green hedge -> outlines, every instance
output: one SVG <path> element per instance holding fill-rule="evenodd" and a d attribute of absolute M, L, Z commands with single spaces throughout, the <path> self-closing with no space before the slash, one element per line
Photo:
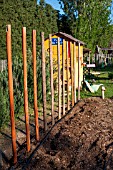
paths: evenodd
<path fill-rule="evenodd" d="M 15 114 L 15 116 L 19 116 L 23 109 L 24 104 L 24 100 L 23 81 L 23 62 L 22 55 L 18 56 L 13 57 L 13 77 L 14 95 Z M 2 72 L 0 72 L 0 94 L 0 126 L 1 128 L 4 124 L 5 126 L 9 120 L 9 113 L 10 115 L 9 106 L 9 102 L 8 83 L 8 74 L 7 69 Z M 33 71 L 32 58 L 32 54 L 30 50 L 29 49 L 27 56 L 27 67 L 28 75 L 27 79 L 28 83 L 28 93 L 29 107 L 33 108 Z M 42 75 L 41 70 L 42 72 L 41 63 L 41 53 L 39 52 L 37 56 L 37 77 L 38 95 L 38 104 L 42 103 Z M 46 57 L 46 74 L 47 92 L 47 100 L 50 99 L 50 72 L 49 57 Z"/>

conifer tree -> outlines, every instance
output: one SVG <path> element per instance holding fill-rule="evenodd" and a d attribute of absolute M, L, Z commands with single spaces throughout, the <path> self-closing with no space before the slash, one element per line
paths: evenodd
<path fill-rule="evenodd" d="M 32 37 L 32 29 L 36 29 L 37 31 L 37 40 L 39 43 L 40 39 L 40 32 L 45 32 L 45 36 L 47 37 L 49 33 L 57 32 L 58 29 L 57 24 L 57 12 L 51 5 L 47 4 L 46 4 L 44 0 L 40 0 L 39 4 L 38 5 L 36 0 L 7 0 L 9 1 L 3 0 L 2 4 L 1 2 L 0 5 L 0 38 L 0 58 L 6 58 L 6 32 L 5 32 L 7 23 L 8 24 L 11 24 L 12 30 L 12 44 L 13 50 L 12 48 L 13 54 L 14 56 L 19 54 L 20 52 L 21 54 L 22 46 L 22 38 L 21 40 L 22 34 L 22 27 L 26 27 L 27 33 L 27 47 L 31 49 Z"/>

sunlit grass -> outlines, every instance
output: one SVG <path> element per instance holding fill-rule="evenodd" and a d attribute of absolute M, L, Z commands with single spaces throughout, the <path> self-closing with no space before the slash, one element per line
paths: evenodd
<path fill-rule="evenodd" d="M 94 71 L 99 71 L 100 73 L 100 75 L 94 77 L 95 81 L 94 85 L 95 84 L 103 84 L 103 86 L 104 86 L 106 90 L 105 91 L 105 96 L 106 98 L 110 98 L 113 97 L 113 79 L 109 79 L 108 73 L 113 73 L 113 67 L 105 67 L 107 68 L 97 69 Z M 89 91 L 85 89 L 83 90 L 81 90 L 81 98 L 85 98 L 93 96 L 101 97 L 101 86 L 98 91 L 96 93 L 92 93 Z M 90 80 L 91 82 L 91 79 Z"/>

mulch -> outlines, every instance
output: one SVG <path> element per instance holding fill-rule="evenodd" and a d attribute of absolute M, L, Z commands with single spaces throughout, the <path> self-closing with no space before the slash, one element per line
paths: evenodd
<path fill-rule="evenodd" d="M 106 99 L 102 100 L 101 98 L 97 97 L 92 97 L 79 101 L 69 114 L 63 119 L 54 127 L 45 143 L 39 148 L 28 165 L 27 170 L 84 170 L 113 170 L 113 99 Z M 20 169 L 19 167 L 15 169 Z"/>
<path fill-rule="evenodd" d="M 60 170 L 69 170 L 67 169 L 76 170 L 113 170 L 113 99 L 106 99 L 102 100 L 101 98 L 93 97 L 91 98 L 85 99 L 79 102 L 73 109 L 70 114 L 67 115 L 52 131 L 48 139 L 45 143 L 36 153 L 29 165 L 28 170 L 34 169 L 45 170 L 55 170 L 53 169 Z"/>

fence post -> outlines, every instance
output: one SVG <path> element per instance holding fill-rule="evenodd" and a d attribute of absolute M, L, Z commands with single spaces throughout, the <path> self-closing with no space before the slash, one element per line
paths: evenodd
<path fill-rule="evenodd" d="M 47 128 L 47 124 L 46 109 L 46 78 L 45 63 L 45 55 L 44 40 L 44 32 L 41 33 L 42 43 L 42 80 L 43 94 L 43 113 L 44 125 L 44 129 L 46 132 Z"/>
<path fill-rule="evenodd" d="M 23 27 L 22 32 L 22 45 L 23 49 L 22 47 L 23 53 L 23 63 L 24 77 L 24 110 L 25 114 L 26 128 L 26 134 L 27 148 L 28 153 L 30 150 L 30 135 L 29 120 L 28 105 L 28 97 L 27 82 L 27 59 L 26 44 L 26 27 Z"/>
<path fill-rule="evenodd" d="M 74 86 L 73 88 L 74 84 L 74 79 L 73 75 L 74 77 L 73 72 L 73 44 L 71 44 L 71 85 L 72 99 L 72 108 L 74 105 Z"/>
<path fill-rule="evenodd" d="M 35 126 L 36 136 L 36 140 L 39 140 L 39 127 L 38 118 L 38 114 L 37 99 L 37 71 L 36 66 L 37 68 L 36 53 L 36 30 L 33 30 L 32 35 L 32 48 L 33 62 L 33 72 L 34 86 L 34 107 L 35 121 Z"/>
<path fill-rule="evenodd" d="M 67 111 L 69 111 L 69 66 L 68 53 L 68 40 L 66 43 L 66 51 L 67 65 Z"/>
<path fill-rule="evenodd" d="M 53 58 L 52 53 L 52 47 L 51 34 L 49 34 L 49 41 L 50 45 L 49 43 L 50 49 L 50 72 L 51 76 L 50 80 L 51 88 L 51 99 L 52 97 L 51 106 L 51 110 L 52 120 L 52 124 L 53 126 L 55 122 L 54 117 L 54 92 L 53 79 L 53 60 L 52 56 Z"/>
<path fill-rule="evenodd" d="M 63 63 L 62 61 L 63 69 L 63 115 L 65 115 L 65 57 L 64 53 L 65 49 L 65 42 L 63 38 L 63 52 L 62 54 L 63 58 L 62 59 Z"/>
<path fill-rule="evenodd" d="M 74 101 L 76 104 L 76 43 L 74 41 Z"/>
<path fill-rule="evenodd" d="M 60 83 L 61 79 L 60 66 L 60 39 L 58 36 L 58 118 L 61 119 L 61 81 Z"/>
<path fill-rule="evenodd" d="M 78 43 L 78 100 L 80 100 L 80 43 Z"/>
<path fill-rule="evenodd" d="M 13 82 L 12 67 L 12 56 L 11 41 L 11 25 L 8 25 L 7 28 L 6 36 L 7 44 L 7 50 L 8 66 L 8 81 L 9 91 L 10 107 L 10 113 L 11 127 L 12 143 L 13 156 L 13 160 L 14 164 L 17 162 L 17 158 L 16 143 L 16 134 L 15 125 L 14 110 L 14 103 L 13 88 Z"/>

